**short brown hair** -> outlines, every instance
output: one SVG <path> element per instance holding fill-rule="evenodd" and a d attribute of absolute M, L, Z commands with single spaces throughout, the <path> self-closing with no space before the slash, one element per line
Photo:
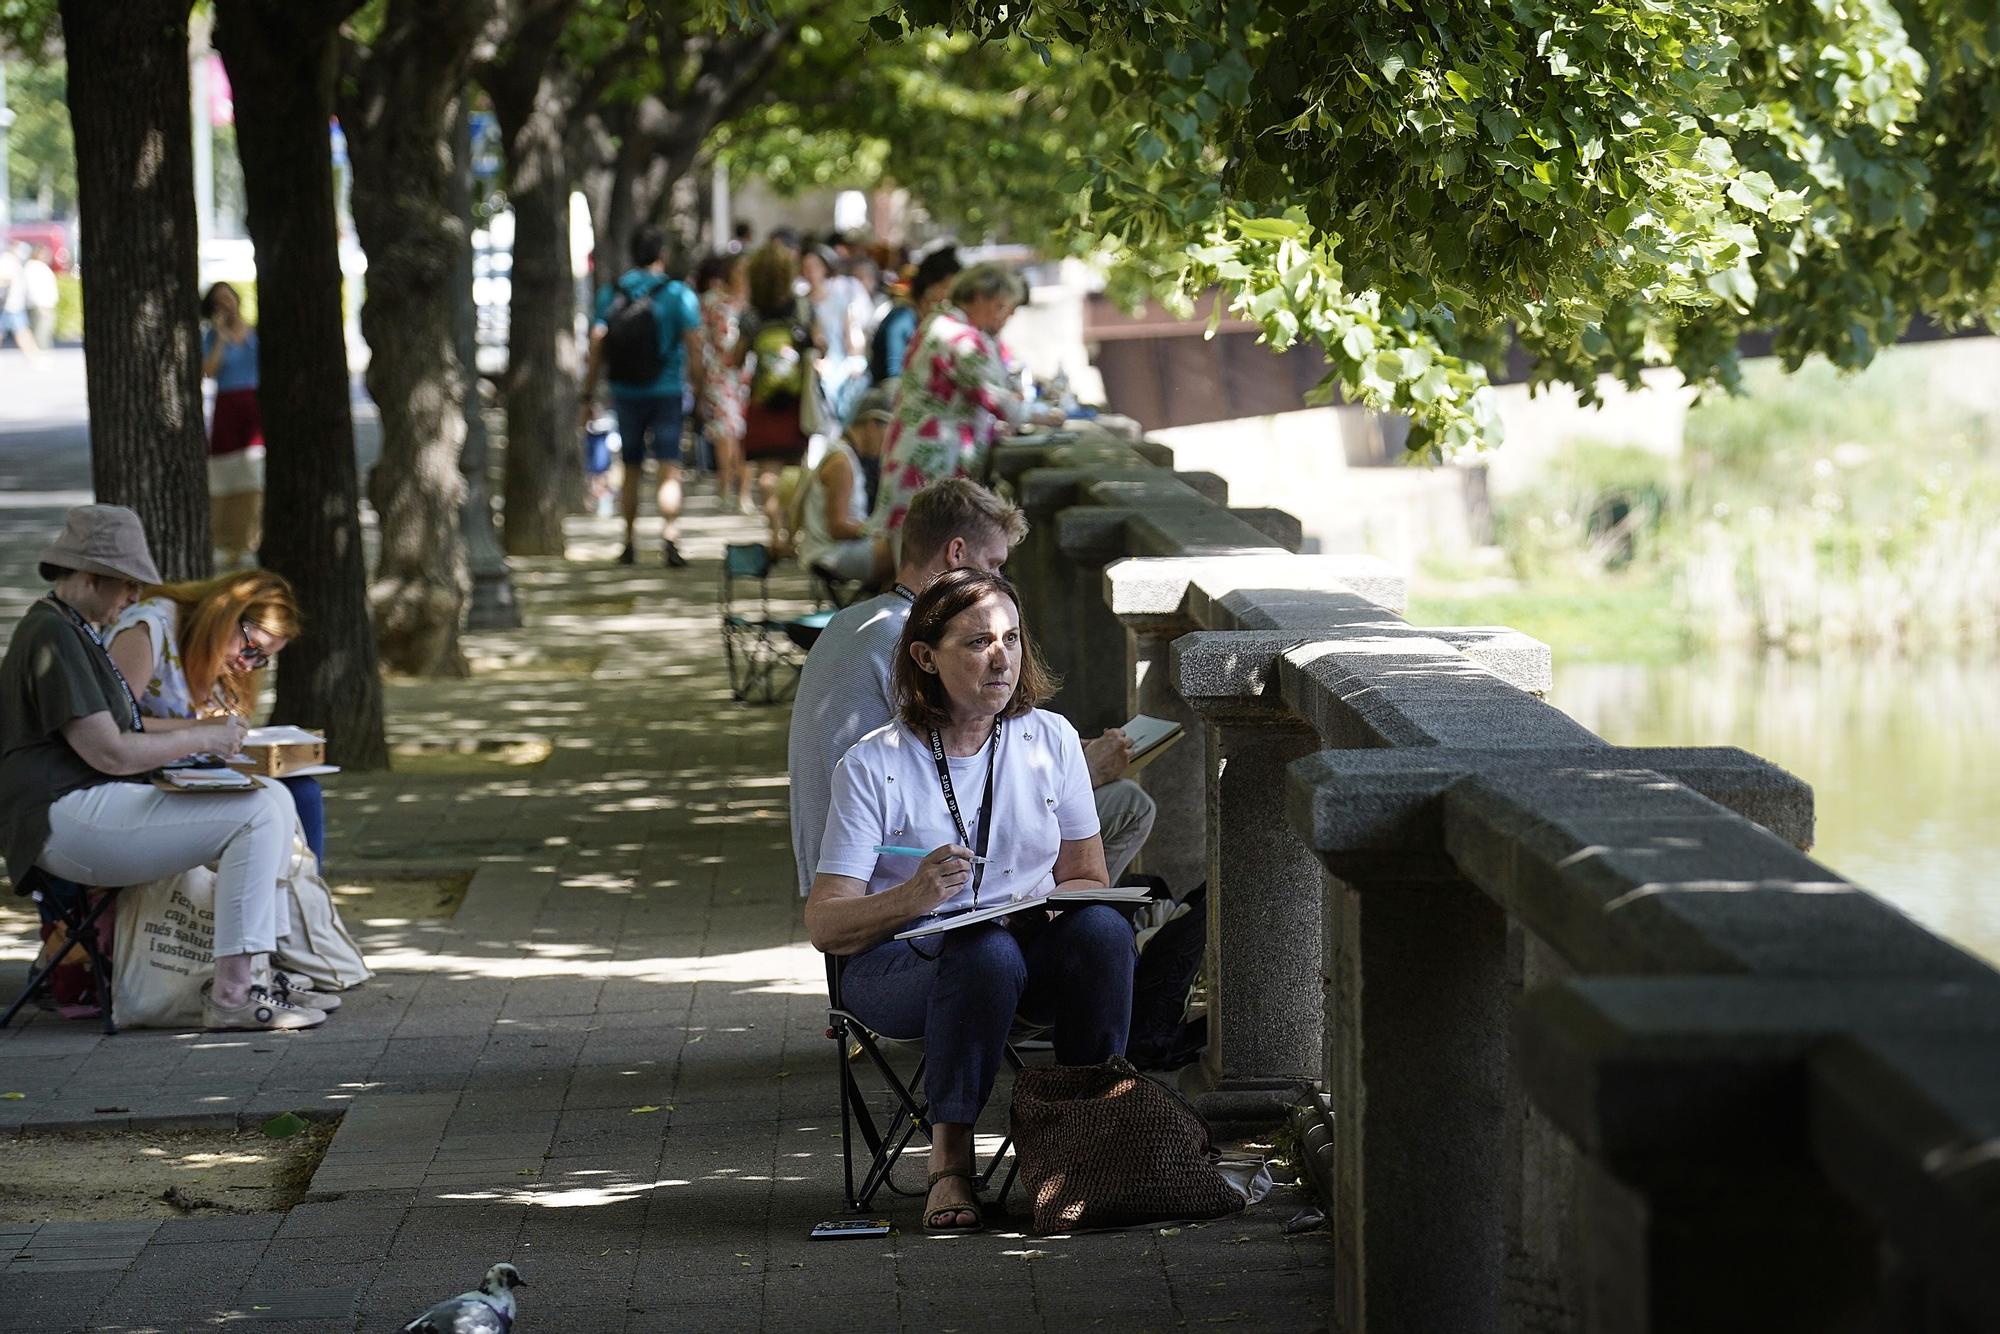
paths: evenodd
<path fill-rule="evenodd" d="M 992 533 L 1005 537 L 1010 546 L 1017 545 L 1027 536 L 1027 522 L 1021 510 L 985 487 L 962 476 L 935 481 L 919 490 L 912 498 L 900 530 L 902 561 L 921 566 L 935 558 L 954 538 L 972 539 Z"/>
<path fill-rule="evenodd" d="M 1020 614 L 1022 602 L 1014 585 L 1002 575 L 968 568 L 949 571 L 932 581 L 916 598 L 900 641 L 892 670 L 892 691 L 900 719 L 918 732 L 946 725 L 953 717 L 941 678 L 918 667 L 911 649 L 920 642 L 936 648 L 952 619 L 988 596 L 999 593 L 1012 601 Z M 1024 715 L 1052 697 L 1061 682 L 1048 671 L 1034 645 L 1023 616 L 1021 637 L 1022 661 L 1015 689 L 1000 717 L 1010 719 Z"/>

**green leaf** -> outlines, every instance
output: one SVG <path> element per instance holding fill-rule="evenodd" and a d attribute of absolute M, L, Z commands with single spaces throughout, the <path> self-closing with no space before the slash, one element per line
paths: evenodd
<path fill-rule="evenodd" d="M 265 1121 L 260 1128 L 261 1132 L 265 1137 L 273 1139 L 285 1139 L 296 1135 L 307 1128 L 307 1122 L 296 1114 L 288 1111 Z"/>
<path fill-rule="evenodd" d="M 901 39 L 903 32 L 902 24 L 885 14 L 877 14 L 869 19 L 868 25 L 875 35 L 887 41 L 895 41 Z"/>

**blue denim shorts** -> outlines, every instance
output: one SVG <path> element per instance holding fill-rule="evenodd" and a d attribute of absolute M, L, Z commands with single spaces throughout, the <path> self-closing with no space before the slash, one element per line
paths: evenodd
<path fill-rule="evenodd" d="M 662 463 L 679 464 L 682 458 L 682 438 L 684 414 L 683 394 L 677 393 L 662 395 L 614 395 L 612 400 L 621 440 L 621 457 L 627 468 L 641 466 L 648 455 Z"/>

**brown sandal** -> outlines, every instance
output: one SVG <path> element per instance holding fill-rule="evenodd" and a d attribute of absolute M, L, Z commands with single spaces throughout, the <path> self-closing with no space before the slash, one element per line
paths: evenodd
<path fill-rule="evenodd" d="M 974 1185 L 975 1197 L 968 1203 L 928 1208 L 924 1216 L 923 1232 L 928 1235 L 968 1235 L 984 1232 L 985 1226 L 982 1210 L 976 1198 L 976 1176 L 968 1169 L 943 1169 L 929 1174 L 927 1189 L 933 1189 L 942 1179 L 961 1178 Z M 940 1216 L 954 1216 L 970 1213 L 974 1220 L 971 1224 L 952 1223 L 941 1225 L 934 1221 Z"/>

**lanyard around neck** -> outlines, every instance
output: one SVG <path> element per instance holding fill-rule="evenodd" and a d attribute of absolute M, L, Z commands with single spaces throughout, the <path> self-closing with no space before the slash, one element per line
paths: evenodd
<path fill-rule="evenodd" d="M 893 591 L 913 605 L 917 598 L 917 593 L 899 581 L 893 585 Z"/>
<path fill-rule="evenodd" d="M 977 843 L 973 842 L 957 801 L 941 736 L 936 728 L 929 729 L 929 739 L 943 795 L 961 845 L 972 848 L 976 857 L 972 869 L 973 908 L 978 906 L 978 894 L 983 878 L 991 828 L 994 822 L 993 795 L 998 752 L 1001 744 L 1002 723 L 996 718 L 988 746 L 988 762 L 979 820 Z"/>
<path fill-rule="evenodd" d="M 47 597 L 84 635 L 106 659 L 127 700 L 133 732 L 144 731 L 142 716 L 138 702 L 123 674 L 111 659 L 104 639 L 94 626 L 75 609 L 52 591 Z"/>

